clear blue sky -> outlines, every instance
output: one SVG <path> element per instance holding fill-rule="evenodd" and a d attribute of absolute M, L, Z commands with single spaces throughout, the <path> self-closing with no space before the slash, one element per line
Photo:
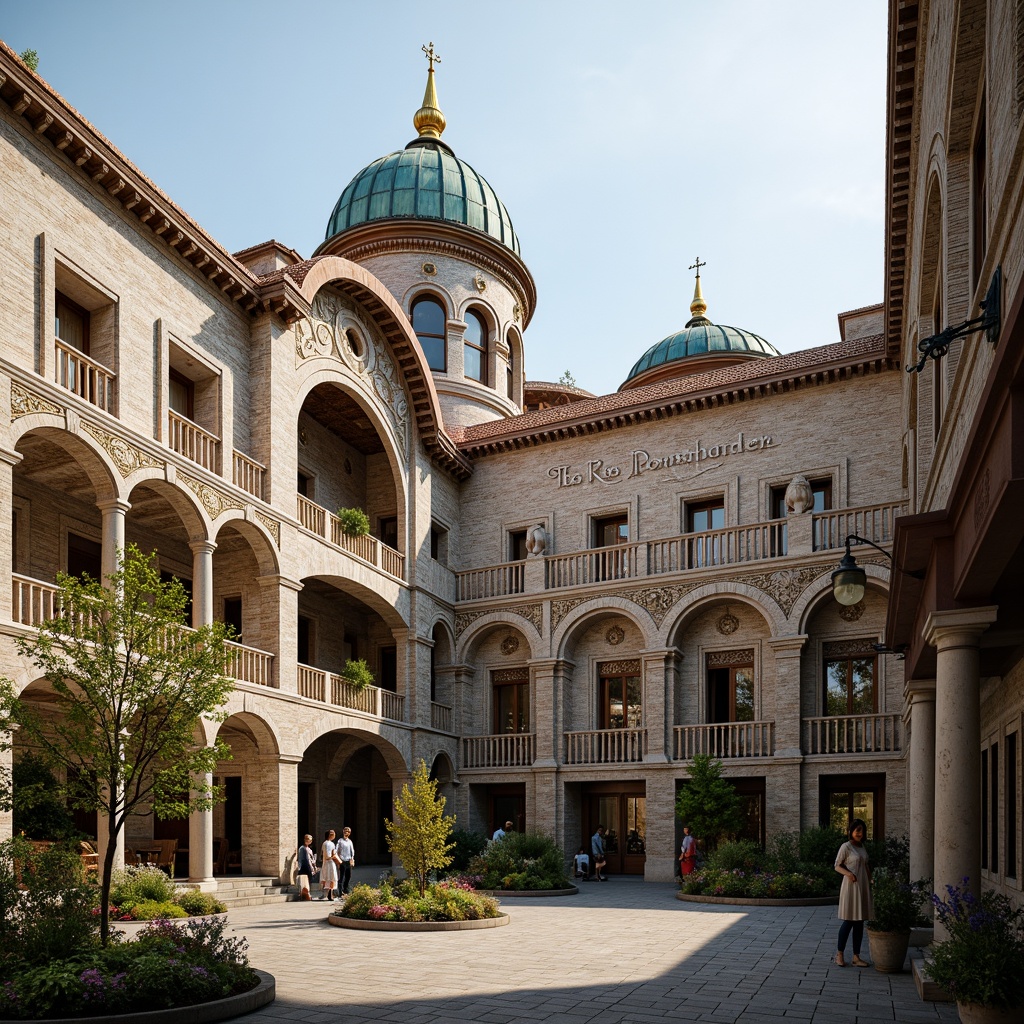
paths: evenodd
<path fill-rule="evenodd" d="M 644 350 L 683 326 L 689 314 L 694 256 L 707 261 L 702 278 L 711 320 L 758 332 L 784 352 L 838 341 L 837 313 L 882 299 L 886 10 L 885 0 L 838 4 L 796 0 L 671 0 L 631 3 L 518 0 L 514 3 L 308 0 L 179 0 L 172 4 L 117 0 L 0 0 L 0 37 L 16 50 L 37 49 L 42 76 L 227 249 L 234 252 L 272 237 L 308 256 L 320 242 L 335 201 L 351 177 L 371 160 L 400 148 L 416 134 L 410 120 L 422 97 L 427 64 L 419 48 L 431 39 L 442 58 L 436 82 L 450 146 L 488 179 L 509 210 L 538 290 L 538 309 L 525 338 L 528 378 L 554 380 L 568 367 L 580 386 L 600 394 L 615 390 Z"/>

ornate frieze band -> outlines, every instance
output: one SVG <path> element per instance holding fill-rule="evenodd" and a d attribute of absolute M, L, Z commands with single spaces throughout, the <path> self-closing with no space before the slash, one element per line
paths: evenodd
<path fill-rule="evenodd" d="M 224 495 L 223 493 L 207 484 L 179 471 L 176 476 L 178 480 L 196 494 L 204 508 L 211 518 L 215 519 L 228 509 L 239 509 L 244 511 L 246 505 L 238 499 Z"/>
<path fill-rule="evenodd" d="M 255 517 L 266 527 L 268 531 L 273 537 L 277 547 L 280 547 L 280 531 L 281 529 L 280 522 L 265 514 L 258 510 L 254 510 Z"/>
<path fill-rule="evenodd" d="M 21 417 L 36 413 L 50 413 L 58 415 L 64 415 L 64 408 L 30 391 L 12 380 L 11 387 L 11 423 Z"/>
<path fill-rule="evenodd" d="M 513 614 L 525 619 L 533 625 L 539 636 L 542 632 L 543 618 L 542 606 L 538 604 L 507 606 L 498 609 L 456 613 L 455 626 L 457 640 L 478 618 L 498 612 Z"/>
<path fill-rule="evenodd" d="M 873 645 L 879 642 L 877 637 L 871 637 L 837 641 L 827 642 L 822 645 L 822 657 L 826 659 L 832 659 L 850 657 L 873 657 L 876 653 Z"/>
<path fill-rule="evenodd" d="M 751 647 L 746 649 L 709 652 L 706 657 L 707 668 L 752 665 L 754 661 L 754 651 Z"/>
<path fill-rule="evenodd" d="M 606 661 L 598 663 L 598 675 L 603 676 L 632 675 L 640 675 L 641 671 L 641 663 L 639 659 L 627 659 L 629 660 Z"/>
<path fill-rule="evenodd" d="M 309 317 L 295 323 L 296 355 L 299 360 L 320 357 L 334 358 L 342 363 L 353 373 L 365 379 L 367 388 L 378 400 L 390 422 L 404 455 L 408 445 L 408 403 L 401 378 L 393 360 L 375 330 L 360 318 L 352 301 L 331 291 L 321 290 L 314 299 Z"/>
<path fill-rule="evenodd" d="M 492 671 L 491 675 L 492 683 L 499 684 L 521 683 L 529 681 L 529 668 L 525 666 L 519 667 Z"/>

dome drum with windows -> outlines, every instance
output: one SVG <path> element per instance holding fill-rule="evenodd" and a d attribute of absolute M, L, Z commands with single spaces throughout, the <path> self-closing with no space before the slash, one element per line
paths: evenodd
<path fill-rule="evenodd" d="M 636 362 L 619 390 L 624 391 L 667 380 L 688 376 L 754 359 L 776 356 L 780 354 L 774 346 L 757 334 L 725 325 L 716 325 L 705 315 L 707 308 L 701 290 L 700 267 L 705 265 L 698 260 L 691 268 L 697 270 L 694 296 L 690 306 L 692 316 L 683 329 L 665 338 L 652 347 Z"/>

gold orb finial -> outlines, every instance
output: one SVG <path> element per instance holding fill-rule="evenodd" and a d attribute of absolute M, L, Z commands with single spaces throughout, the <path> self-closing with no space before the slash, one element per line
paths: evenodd
<path fill-rule="evenodd" d="M 429 63 L 428 77 L 422 105 L 420 109 L 414 114 L 413 123 L 420 137 L 440 138 L 446 126 L 446 120 L 438 105 L 434 76 L 434 63 L 441 63 L 441 58 L 435 53 L 432 40 L 428 45 L 421 47 Z"/>
<path fill-rule="evenodd" d="M 696 270 L 696 279 L 693 299 L 690 305 L 690 310 L 693 317 L 703 317 L 707 311 L 707 306 L 702 294 L 700 278 L 700 268 L 706 264 L 706 261 L 703 262 L 697 257 L 694 264 L 688 268 Z"/>

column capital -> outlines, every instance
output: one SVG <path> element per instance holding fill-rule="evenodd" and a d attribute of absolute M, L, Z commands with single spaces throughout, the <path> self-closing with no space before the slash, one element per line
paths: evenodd
<path fill-rule="evenodd" d="M 809 634 L 797 634 L 788 636 L 773 637 L 766 640 L 766 644 L 774 651 L 776 658 L 799 657 L 809 638 Z"/>
<path fill-rule="evenodd" d="M 991 605 L 966 608 L 935 611 L 929 613 L 924 626 L 923 635 L 928 644 L 940 650 L 946 650 L 962 647 L 977 647 L 982 633 L 997 620 L 998 606 Z"/>
<path fill-rule="evenodd" d="M 189 541 L 189 549 L 196 555 L 207 553 L 212 554 L 216 549 L 218 545 L 215 541 L 204 538 Z"/>
<path fill-rule="evenodd" d="M 528 667 L 535 672 L 540 671 L 549 670 L 553 674 L 560 672 L 572 671 L 575 667 L 575 662 L 562 658 L 538 658 L 528 660 Z"/>
<path fill-rule="evenodd" d="M 683 657 L 682 653 L 678 648 L 674 647 L 644 649 L 639 652 L 641 659 L 645 662 L 659 662 L 674 665 L 682 661 Z"/>
<path fill-rule="evenodd" d="M 395 640 L 407 643 L 412 642 L 430 648 L 435 647 L 435 642 L 432 637 L 425 636 L 419 633 L 413 628 L 400 628 L 391 630 L 392 635 Z"/>
<path fill-rule="evenodd" d="M 302 590 L 304 585 L 301 581 L 295 580 L 280 574 L 270 574 L 268 575 L 256 577 L 256 582 L 260 585 L 266 587 L 274 586 L 293 590 L 297 592 Z"/>
<path fill-rule="evenodd" d="M 102 513 L 119 512 L 126 514 L 132 507 L 128 501 L 120 498 L 111 498 L 97 501 L 95 505 Z"/>
<path fill-rule="evenodd" d="M 936 698 L 936 679 L 927 679 L 921 680 L 913 679 L 906 681 L 904 689 L 904 698 L 907 704 L 933 702 Z"/>
<path fill-rule="evenodd" d="M 6 464 L 13 467 L 22 461 L 24 457 L 20 452 L 0 447 L 0 463 Z"/>

